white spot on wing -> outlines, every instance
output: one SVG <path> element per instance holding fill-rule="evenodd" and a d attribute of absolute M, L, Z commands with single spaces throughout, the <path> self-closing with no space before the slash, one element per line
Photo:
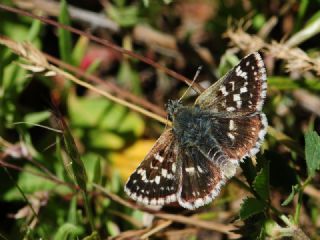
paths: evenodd
<path fill-rule="evenodd" d="M 236 76 L 242 77 L 243 78 L 247 80 L 248 76 L 247 78 L 247 72 L 242 71 L 240 66 L 239 65 L 236 69 Z"/>
<path fill-rule="evenodd" d="M 225 109 L 229 112 L 231 112 L 235 110 L 235 108 L 233 107 L 228 107 Z"/>
<path fill-rule="evenodd" d="M 220 89 L 220 90 L 223 95 L 223 96 L 227 96 L 228 94 L 227 90 L 226 92 L 226 87 L 225 86 L 221 86 Z"/>
<path fill-rule="evenodd" d="M 163 177 L 167 177 L 167 171 L 168 173 L 167 169 L 163 169 L 162 168 L 161 173 Z"/>
<path fill-rule="evenodd" d="M 236 139 L 235 138 L 233 134 L 229 133 L 227 133 L 228 137 L 232 140 Z"/>
<path fill-rule="evenodd" d="M 162 163 L 164 159 L 162 156 L 160 156 L 158 152 L 155 154 L 154 155 L 155 159 Z"/>
<path fill-rule="evenodd" d="M 233 101 L 240 101 L 241 100 L 240 95 L 241 94 L 234 94 L 233 97 Z"/>
<path fill-rule="evenodd" d="M 243 88 L 240 88 L 240 93 L 244 93 L 248 91 L 249 90 L 245 87 L 241 87 Z"/>
<path fill-rule="evenodd" d="M 155 180 L 156 184 L 160 184 L 160 178 L 161 180 L 160 176 L 157 175 L 155 178 Z"/>
<path fill-rule="evenodd" d="M 230 81 L 232 91 L 234 91 L 234 85 L 235 85 L 233 81 L 231 83 Z"/>
<path fill-rule="evenodd" d="M 231 131 L 235 129 L 234 122 L 235 121 L 231 119 L 229 122 L 229 130 L 231 130 Z"/>
<path fill-rule="evenodd" d="M 190 168 L 185 168 L 185 171 L 189 173 L 194 173 L 195 170 L 194 167 L 188 167 Z"/>
<path fill-rule="evenodd" d="M 172 172 L 175 173 L 176 171 L 176 164 L 174 162 L 172 165 Z"/>

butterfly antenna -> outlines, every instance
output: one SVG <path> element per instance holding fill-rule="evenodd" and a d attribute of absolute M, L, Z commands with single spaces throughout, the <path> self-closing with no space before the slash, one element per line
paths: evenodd
<path fill-rule="evenodd" d="M 195 82 L 200 73 L 202 69 L 202 66 L 199 66 L 196 72 L 192 81 L 189 85 L 189 86 L 182 96 L 180 97 L 179 102 L 180 102 L 190 89 L 190 87 L 191 89 L 194 82 Z"/>

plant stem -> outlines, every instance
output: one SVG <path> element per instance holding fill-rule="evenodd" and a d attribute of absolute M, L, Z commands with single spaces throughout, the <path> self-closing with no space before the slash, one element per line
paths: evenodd
<path fill-rule="evenodd" d="M 93 219 L 91 209 L 89 205 L 89 201 L 87 195 L 85 191 L 81 190 L 81 193 L 83 197 L 84 201 L 84 205 L 87 215 L 90 225 L 92 233 L 93 232 L 95 231 Z"/>
<path fill-rule="evenodd" d="M 298 201 L 295 212 L 294 219 L 294 223 L 297 225 L 299 225 L 299 221 L 300 215 L 302 204 L 302 196 L 303 194 L 302 189 L 301 189 L 298 194 Z"/>

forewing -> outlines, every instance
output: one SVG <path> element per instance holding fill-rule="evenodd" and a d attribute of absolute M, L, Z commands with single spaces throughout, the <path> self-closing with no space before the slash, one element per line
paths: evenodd
<path fill-rule="evenodd" d="M 266 94 L 267 83 L 266 82 L 266 70 L 262 59 L 259 53 L 255 52 L 242 59 L 239 63 L 222 78 L 202 93 L 196 100 L 195 104 L 199 105 L 202 109 L 220 113 L 225 112 L 234 112 L 241 115 L 251 113 L 258 111 L 261 111 Z"/>
<path fill-rule="evenodd" d="M 162 205 L 177 201 L 176 200 L 176 196 L 178 183 L 177 157 L 178 153 L 178 146 L 171 129 L 164 132 L 159 138 L 153 147 L 139 166 L 131 176 L 125 186 L 125 192 L 133 199 L 146 205 Z"/>
<path fill-rule="evenodd" d="M 220 191 L 221 186 L 225 183 L 225 176 L 221 170 L 219 165 L 212 161 L 210 159 L 207 155 L 202 152 L 196 147 L 189 147 L 180 152 L 181 162 L 181 184 L 179 187 L 178 196 L 178 200 L 179 204 L 185 208 L 192 210 L 209 203 L 217 196 Z"/>
<path fill-rule="evenodd" d="M 239 117 L 221 117 L 212 119 L 212 125 L 215 126 L 211 128 L 211 133 L 214 137 L 221 149 L 230 159 L 230 161 L 238 160 L 242 160 L 245 156 L 254 156 L 258 152 L 267 130 L 267 119 L 263 113 L 256 113 L 251 115 Z"/>

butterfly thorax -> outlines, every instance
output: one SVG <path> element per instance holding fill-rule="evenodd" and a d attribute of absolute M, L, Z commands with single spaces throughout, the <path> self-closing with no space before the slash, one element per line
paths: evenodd
<path fill-rule="evenodd" d="M 209 121 L 207 121 L 207 115 L 205 111 L 200 109 L 197 105 L 195 106 L 183 106 L 180 101 L 169 100 L 167 107 L 169 118 L 172 122 L 173 133 L 181 145 L 188 146 L 192 145 L 199 144 L 200 139 L 202 138 L 201 134 L 205 133 L 209 129 L 211 128 Z"/>

